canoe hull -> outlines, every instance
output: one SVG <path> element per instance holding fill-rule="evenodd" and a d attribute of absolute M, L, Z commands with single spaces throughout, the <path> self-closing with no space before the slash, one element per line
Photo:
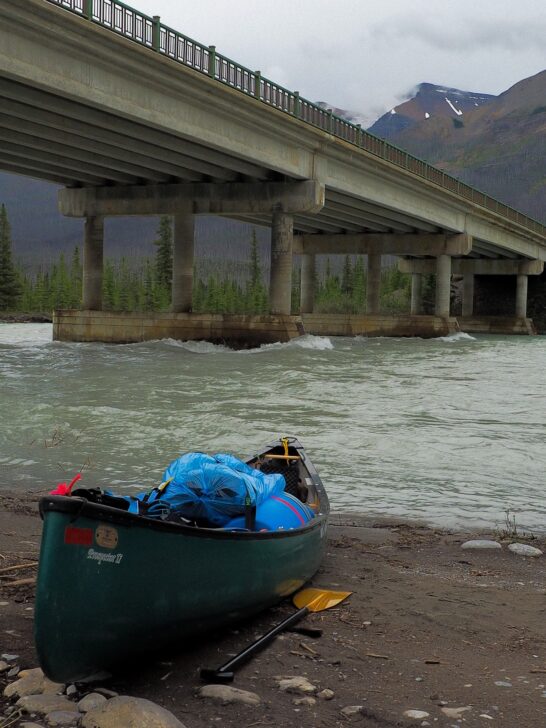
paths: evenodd
<path fill-rule="evenodd" d="M 318 569 L 325 547 L 327 514 L 321 514 L 305 527 L 286 532 L 256 533 L 235 533 L 218 529 L 202 529 L 156 522 L 79 499 L 52 496 L 41 501 L 44 524 L 36 600 L 35 639 L 40 663 L 46 675 L 57 682 L 76 681 L 114 669 L 116 665 L 136 655 L 166 646 L 183 645 L 188 638 L 264 609 L 300 588 Z"/>

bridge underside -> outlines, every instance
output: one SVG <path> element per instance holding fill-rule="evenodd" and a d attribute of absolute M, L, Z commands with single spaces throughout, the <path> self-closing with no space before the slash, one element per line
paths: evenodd
<path fill-rule="evenodd" d="M 382 255 L 399 256 L 401 269 L 412 275 L 411 316 L 424 324 L 422 290 L 425 276 L 435 276 L 435 317 L 450 326 L 450 295 L 453 278 L 461 279 L 463 288 L 463 317 L 470 322 L 474 312 L 474 280 L 477 275 L 512 275 L 517 281 L 514 320 L 525 321 L 528 276 L 541 273 L 546 255 L 546 232 L 537 224 L 519 215 L 505 217 L 503 205 L 485 207 L 449 186 L 441 187 L 442 172 L 425 179 L 417 170 L 425 164 L 415 160 L 415 174 L 395 161 L 405 153 L 392 149 L 389 157 L 364 149 L 229 86 L 41 0 L 0 5 L 0 169 L 61 184 L 60 212 L 85 219 L 83 302 L 88 331 L 95 311 L 102 311 L 103 219 L 116 215 L 171 215 L 174 220 L 174 261 L 171 317 L 191 316 L 194 252 L 194 218 L 201 213 L 219 215 L 271 228 L 270 316 L 291 318 L 293 255 L 301 256 L 301 311 L 309 326 L 319 326 L 313 312 L 317 255 L 367 255 L 367 314 L 380 317 Z M 350 327 L 363 333 L 378 330 L 371 318 L 367 323 L 351 321 Z M 285 337 L 299 329 L 292 320 Z"/>

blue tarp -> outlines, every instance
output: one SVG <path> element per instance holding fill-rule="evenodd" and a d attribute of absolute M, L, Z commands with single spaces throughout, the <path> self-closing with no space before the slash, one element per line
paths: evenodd
<path fill-rule="evenodd" d="M 257 506 L 271 496 L 281 494 L 285 487 L 285 478 L 279 474 L 266 474 L 249 466 L 231 454 L 220 453 L 210 456 L 203 453 L 190 452 L 183 455 L 169 465 L 163 475 L 163 481 L 171 481 L 161 493 L 153 491 L 147 502 L 154 503 L 153 510 L 159 510 L 163 505 L 169 512 L 173 510 L 189 519 L 205 519 L 216 525 L 223 526 L 234 517 L 245 513 L 245 502 Z"/>

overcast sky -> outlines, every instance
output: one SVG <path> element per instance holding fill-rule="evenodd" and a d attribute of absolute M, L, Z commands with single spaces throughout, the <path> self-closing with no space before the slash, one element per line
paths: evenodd
<path fill-rule="evenodd" d="M 275 0 L 268 2 L 243 0 L 130 0 L 129 4 L 150 15 L 159 14 L 164 23 L 207 45 L 215 44 L 218 51 L 314 101 L 323 100 L 335 106 L 360 112 L 372 121 L 408 96 L 417 83 L 428 82 L 474 91 L 498 94 L 520 80 L 546 68 L 546 3 L 542 0 L 377 0 Z"/>

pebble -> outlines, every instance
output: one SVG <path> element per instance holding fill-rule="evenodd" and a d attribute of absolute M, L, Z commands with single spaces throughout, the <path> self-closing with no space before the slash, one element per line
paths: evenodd
<path fill-rule="evenodd" d="M 503 681 L 495 681 L 495 683 L 494 684 L 499 687 L 504 687 L 511 688 L 512 686 L 513 685 L 509 682 Z"/>
<path fill-rule="evenodd" d="M 19 666 L 15 666 L 8 670 L 7 676 L 8 678 L 12 678 L 17 677 L 20 671 L 20 667 Z"/>
<path fill-rule="evenodd" d="M 2 673 L 9 669 L 10 666 L 9 665 L 7 662 L 2 660 L 1 662 L 0 660 L 0 673 Z"/>
<path fill-rule="evenodd" d="M 463 707 L 455 708 L 451 708 L 445 707 L 441 708 L 442 713 L 450 718 L 458 719 L 462 718 L 463 713 L 473 710 L 471 706 L 465 706 Z"/>
<path fill-rule="evenodd" d="M 341 711 L 342 714 L 346 716 L 351 716 L 359 714 L 361 714 L 364 708 L 364 706 L 360 705 L 351 705 L 353 706 L 348 706 L 344 707 Z"/>
<path fill-rule="evenodd" d="M 478 717 L 490 720 L 494 720 L 495 719 L 491 716 L 487 714 L 480 714 L 480 716 Z"/>
<path fill-rule="evenodd" d="M 429 712 L 419 710 L 411 709 L 410 710 L 406 710 L 403 714 L 405 717 L 413 719 L 424 719 L 430 716 Z"/>
<path fill-rule="evenodd" d="M 508 550 L 515 554 L 523 556 L 532 557 L 537 557 L 542 555 L 544 553 L 539 549 L 534 547 L 526 544 L 517 543 L 513 543 L 508 546 Z"/>
<path fill-rule="evenodd" d="M 330 700 L 334 698 L 334 691 L 331 690 L 326 688 L 321 691 L 317 693 L 317 697 L 324 700 Z"/>
<path fill-rule="evenodd" d="M 75 695 L 78 691 L 77 687 L 73 684 L 70 684 L 66 689 L 66 695 L 69 696 Z"/>
<path fill-rule="evenodd" d="M 261 701 L 260 696 L 253 692 L 242 690 L 224 685 L 216 685 L 212 684 L 201 687 L 197 692 L 198 697 L 211 699 L 220 701 L 224 704 L 236 703 L 254 706 L 259 705 Z"/>
<path fill-rule="evenodd" d="M 317 701 L 314 697 L 310 696 L 306 696 L 304 697 L 297 697 L 292 700 L 293 704 L 297 706 L 304 706 L 311 707 L 315 705 Z"/>
<path fill-rule="evenodd" d="M 461 548 L 466 550 L 479 549 L 502 549 L 501 543 L 491 540 L 478 539 L 480 540 L 471 540 L 466 542 L 461 545 Z"/>
<path fill-rule="evenodd" d="M 278 685 L 281 691 L 290 693 L 305 694 L 315 693 L 317 689 L 308 679 L 302 676 L 295 676 L 288 678 L 282 678 L 278 680 Z"/>
<path fill-rule="evenodd" d="M 24 722 L 20 724 L 20 728 L 43 728 L 43 726 L 33 722 Z"/>
<path fill-rule="evenodd" d="M 0 658 L 8 662 L 12 662 L 18 659 L 19 655 L 5 653 L 0 655 Z"/>

